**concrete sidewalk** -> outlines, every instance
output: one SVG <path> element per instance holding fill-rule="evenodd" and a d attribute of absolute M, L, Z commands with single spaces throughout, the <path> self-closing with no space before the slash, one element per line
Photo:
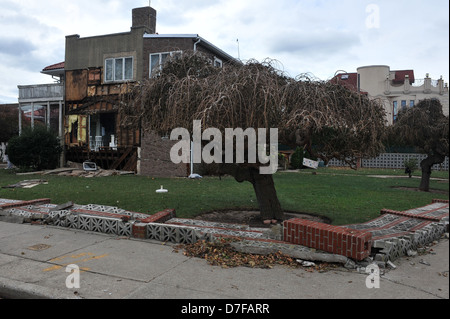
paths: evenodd
<path fill-rule="evenodd" d="M 368 289 L 366 285 L 368 274 L 339 268 L 324 273 L 310 272 L 300 268 L 295 269 L 278 266 L 272 269 L 237 268 L 225 269 L 208 265 L 203 259 L 185 257 L 181 252 L 174 252 L 173 245 L 149 240 L 139 240 L 71 229 L 46 226 L 0 222 L 0 298 L 59 298 L 112 299 L 275 299 L 412 299 L 449 299 L 449 239 L 441 239 L 438 244 L 431 247 L 431 253 L 410 257 L 403 257 L 395 261 L 396 269 L 382 270 L 379 288 Z M 68 265 L 76 265 L 80 270 L 80 288 L 67 289 L 66 280 L 74 277 L 74 273 L 66 272 Z"/>

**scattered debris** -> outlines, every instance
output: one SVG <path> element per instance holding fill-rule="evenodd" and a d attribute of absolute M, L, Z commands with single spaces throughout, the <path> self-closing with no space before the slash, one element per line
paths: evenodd
<path fill-rule="evenodd" d="M 295 260 L 300 264 L 305 267 L 312 267 L 317 265 L 313 262 L 300 260 L 300 259 Z"/>
<path fill-rule="evenodd" d="M 56 175 L 61 176 L 84 177 L 88 178 L 92 177 L 102 177 L 120 175 L 133 175 L 136 173 L 133 171 L 128 171 L 106 170 L 97 167 L 97 170 L 90 169 L 86 169 L 74 167 L 70 167 L 68 168 L 62 168 L 53 170 L 32 172 L 26 173 L 17 173 L 16 175 L 20 176 L 29 175 Z"/>
<path fill-rule="evenodd" d="M 315 271 L 324 272 L 337 267 L 336 265 L 324 262 L 319 264 L 305 262 L 305 266 L 297 262 L 295 258 L 285 254 L 280 251 L 264 255 L 247 253 L 240 252 L 234 249 L 231 243 L 238 241 L 237 239 L 221 238 L 214 242 L 204 241 L 199 241 L 193 244 L 178 245 L 174 247 L 174 252 L 178 252 L 179 249 L 183 249 L 185 256 L 201 258 L 206 260 L 210 265 L 217 266 L 224 268 L 239 267 L 239 266 L 255 268 L 272 268 L 277 265 L 281 265 L 295 268 L 300 267 L 305 267 L 308 272 Z"/>
<path fill-rule="evenodd" d="M 18 183 L 9 185 L 8 186 L 4 186 L 1 188 L 32 188 L 39 185 L 43 184 L 47 184 L 49 183 L 45 180 L 42 180 L 38 179 L 36 180 L 28 180 L 22 181 Z"/>
<path fill-rule="evenodd" d="M 98 168 L 97 167 L 96 163 L 90 162 L 84 162 L 83 165 L 83 169 L 86 171 L 97 171 Z"/>
<path fill-rule="evenodd" d="M 426 261 L 422 259 L 419 261 L 419 263 L 424 265 L 431 266 L 431 264 Z"/>
<path fill-rule="evenodd" d="M 395 269 L 398 267 L 394 265 L 396 264 L 391 263 L 393 262 L 389 260 L 388 260 L 386 263 L 390 268 Z"/>
<path fill-rule="evenodd" d="M 45 250 L 50 248 L 52 246 L 45 244 L 38 244 L 31 246 L 27 248 L 27 249 L 35 251 L 40 251 Z"/>

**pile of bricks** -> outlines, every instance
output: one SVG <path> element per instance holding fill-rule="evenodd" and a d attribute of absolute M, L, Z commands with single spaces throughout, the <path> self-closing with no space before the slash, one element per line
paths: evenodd
<path fill-rule="evenodd" d="M 341 226 L 334 226 L 308 220 L 296 218 L 285 221 L 282 226 L 278 225 L 270 229 L 264 228 L 254 228 L 244 225 L 211 222 L 198 220 L 177 218 L 175 210 L 169 209 L 150 215 L 126 211 L 120 208 L 100 205 L 71 205 L 62 209 L 50 203 L 50 199 L 41 199 L 30 201 L 23 201 L 0 199 L 0 215 L 21 217 L 33 223 L 42 223 L 57 226 L 104 233 L 113 235 L 155 240 L 166 242 L 189 244 L 202 240 L 211 241 L 218 237 L 231 237 L 253 242 L 263 248 L 272 245 L 291 245 L 310 248 L 318 251 L 345 257 L 359 262 L 370 256 L 383 261 L 393 260 L 441 237 L 444 232 L 448 232 L 449 200 L 436 200 L 430 205 L 401 212 L 385 209 L 381 211 L 380 217 L 365 223 Z"/>

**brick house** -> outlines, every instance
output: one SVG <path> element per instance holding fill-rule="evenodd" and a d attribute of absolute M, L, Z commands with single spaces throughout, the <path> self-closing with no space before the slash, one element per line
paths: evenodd
<path fill-rule="evenodd" d="M 82 38 L 78 35 L 66 36 L 65 68 L 65 134 L 66 160 L 81 162 L 88 160 L 95 161 L 101 168 L 110 169 L 132 170 L 144 175 L 161 176 L 188 176 L 188 168 L 184 165 L 176 165 L 170 162 L 169 153 L 171 142 L 156 135 L 143 135 L 140 130 L 131 130 L 120 125 L 121 121 L 117 109 L 121 93 L 127 92 L 129 86 L 155 75 L 161 67 L 166 58 L 179 52 L 188 51 L 198 51 L 207 55 L 215 66 L 220 67 L 227 63 L 236 61 L 233 57 L 196 34 L 156 34 L 156 11 L 150 7 L 132 9 L 132 26 L 129 32 Z"/>

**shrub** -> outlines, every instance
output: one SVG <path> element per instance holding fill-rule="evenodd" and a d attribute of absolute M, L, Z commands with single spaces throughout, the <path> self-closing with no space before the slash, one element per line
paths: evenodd
<path fill-rule="evenodd" d="M 292 153 L 291 160 L 291 165 L 293 169 L 301 169 L 303 166 L 303 162 L 304 152 L 303 148 L 299 147 L 298 146 L 293 154 Z"/>
<path fill-rule="evenodd" d="M 418 168 L 418 162 L 417 158 L 411 158 L 407 160 L 404 160 L 405 172 L 405 174 L 408 174 L 410 179 L 412 177 L 412 173 Z"/>
<path fill-rule="evenodd" d="M 7 153 L 11 162 L 18 167 L 22 169 L 26 169 L 29 168 L 37 170 L 48 169 L 53 169 L 57 167 L 59 162 L 59 157 L 62 151 L 59 138 L 54 134 L 48 131 L 45 126 L 37 126 L 33 129 L 29 128 L 23 130 L 22 135 L 14 137 L 8 142 Z"/>

